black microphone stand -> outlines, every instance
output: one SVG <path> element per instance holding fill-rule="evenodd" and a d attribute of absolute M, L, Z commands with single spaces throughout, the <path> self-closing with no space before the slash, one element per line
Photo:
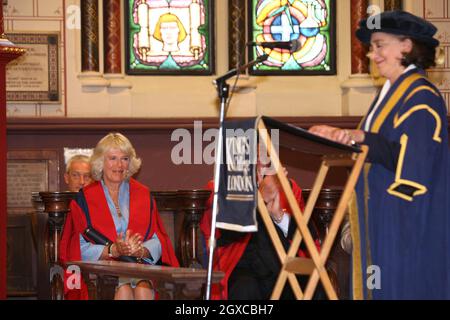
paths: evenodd
<path fill-rule="evenodd" d="M 264 54 L 242 66 L 230 70 L 222 76 L 216 78 L 213 82 L 216 86 L 220 103 L 220 116 L 218 140 L 216 150 L 216 157 L 214 175 L 214 191 L 212 215 L 211 228 L 211 232 L 209 242 L 209 253 L 207 277 L 206 294 L 205 299 L 210 300 L 213 257 L 214 253 L 215 245 L 216 218 L 217 212 L 218 194 L 220 174 L 220 166 L 222 162 L 223 136 L 223 124 L 225 116 L 225 109 L 229 95 L 229 85 L 226 81 L 232 77 L 243 72 L 248 68 L 258 63 L 265 61 L 270 55 Z"/>

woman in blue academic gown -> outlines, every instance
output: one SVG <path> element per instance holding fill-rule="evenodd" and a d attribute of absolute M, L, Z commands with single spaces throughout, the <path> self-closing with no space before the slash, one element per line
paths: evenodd
<path fill-rule="evenodd" d="M 314 126 L 309 131 L 345 144 L 357 143 L 369 146 L 368 162 L 360 176 L 356 191 L 358 204 L 350 212 L 353 246 L 353 298 L 380 299 L 449 299 L 449 230 L 449 161 L 447 109 L 439 90 L 426 78 L 423 70 L 435 65 L 435 54 L 439 41 L 433 38 L 437 30 L 431 23 L 404 11 L 388 11 L 371 18 L 373 22 L 380 22 L 379 26 L 373 26 L 365 20 L 361 21 L 356 34 L 359 40 L 371 47 L 370 58 L 386 81 L 358 129 L 350 130 L 326 126 Z"/>

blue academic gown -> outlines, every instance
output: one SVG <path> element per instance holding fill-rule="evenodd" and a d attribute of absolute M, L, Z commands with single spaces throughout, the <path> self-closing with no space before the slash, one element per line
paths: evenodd
<path fill-rule="evenodd" d="M 450 232 L 449 209 L 450 190 L 449 185 L 449 155 L 446 105 L 439 92 L 423 75 L 423 71 L 414 69 L 405 73 L 393 84 L 374 115 L 370 127 L 370 132 L 376 133 L 387 141 L 399 144 L 399 152 L 392 168 L 380 162 L 367 163 L 359 179 L 356 190 L 357 196 L 357 223 L 359 231 L 353 240 L 360 249 L 353 252 L 361 263 L 360 268 L 361 276 L 353 278 L 354 283 L 362 280 L 360 285 L 365 299 L 449 299 L 449 259 L 450 249 L 448 232 Z M 367 142 L 372 154 L 383 151 L 377 149 L 378 145 Z M 362 128 L 367 120 L 362 119 Z M 353 264 L 354 272 L 359 267 Z"/>

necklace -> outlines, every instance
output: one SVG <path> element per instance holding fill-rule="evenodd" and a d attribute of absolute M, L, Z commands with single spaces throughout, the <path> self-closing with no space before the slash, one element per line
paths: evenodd
<path fill-rule="evenodd" d="M 117 213 L 120 219 L 122 216 L 121 212 L 120 207 L 119 205 L 115 203 L 114 206 L 115 204 L 115 208 Z"/>
<path fill-rule="evenodd" d="M 123 217 L 122 216 L 122 215 L 119 204 L 118 203 L 118 195 L 119 191 L 117 190 L 109 190 L 109 195 L 110 193 L 111 199 L 112 199 L 117 213 L 119 218 Z"/>

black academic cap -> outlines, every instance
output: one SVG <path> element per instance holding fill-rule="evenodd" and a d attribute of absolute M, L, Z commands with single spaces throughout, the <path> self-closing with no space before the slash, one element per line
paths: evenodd
<path fill-rule="evenodd" d="M 370 43 L 371 34 L 378 32 L 382 32 L 397 35 L 402 35 L 416 40 L 430 46 L 436 47 L 439 45 L 439 41 L 433 37 L 437 31 L 437 29 L 434 25 L 427 21 L 410 13 L 403 11 L 398 10 L 394 11 L 386 11 L 382 13 L 360 21 L 359 28 L 356 32 L 356 35 L 359 40 L 364 43 Z"/>

